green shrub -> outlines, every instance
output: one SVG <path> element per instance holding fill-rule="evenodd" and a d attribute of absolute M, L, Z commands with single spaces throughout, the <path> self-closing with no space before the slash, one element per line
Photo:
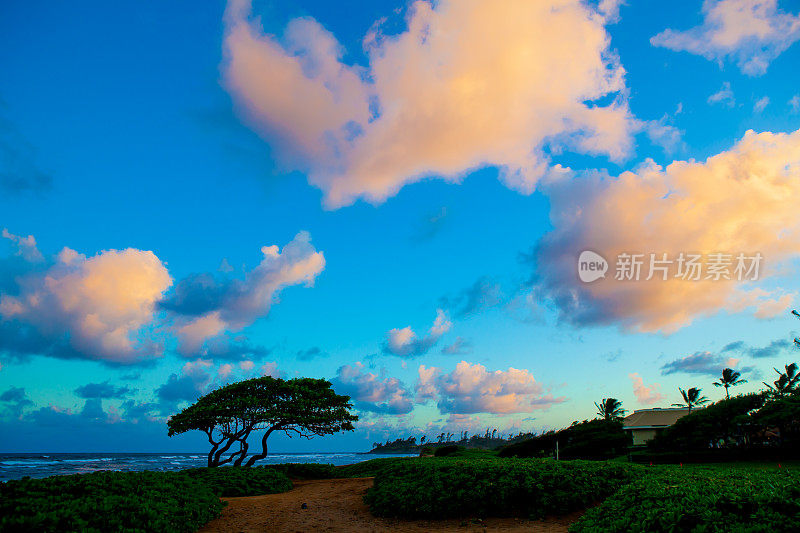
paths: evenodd
<path fill-rule="evenodd" d="M 622 421 L 615 419 L 608 420 L 600 419 L 581 422 L 575 422 L 569 427 L 556 432 L 552 431 L 532 438 L 503 447 L 499 452 L 499 457 L 552 457 L 555 453 L 556 441 L 558 441 L 560 459 L 608 459 L 625 453 L 631 442 L 631 436 L 622 429 Z"/>
<path fill-rule="evenodd" d="M 377 474 L 374 485 L 366 494 L 365 499 L 374 515 L 408 518 L 439 518 L 473 516 L 522 516 L 539 517 L 549 514 L 560 514 L 583 508 L 611 494 L 630 479 L 635 472 L 642 472 L 643 467 L 614 463 L 568 462 L 528 459 L 478 459 L 432 458 L 398 462 L 386 467 Z"/>
<path fill-rule="evenodd" d="M 346 477 L 350 478 L 363 477 L 373 477 L 387 470 L 393 469 L 396 465 L 405 463 L 410 461 L 415 462 L 421 460 L 418 458 L 407 458 L 400 457 L 396 458 L 382 458 L 374 459 L 340 467 L 336 469 L 338 475 L 335 477 Z"/>
<path fill-rule="evenodd" d="M 249 467 L 233 466 L 231 467 L 198 468 L 183 470 L 184 474 L 205 484 L 217 495 L 227 497 L 248 496 L 286 492 L 292 488 L 292 483 L 285 473 L 273 468 L 265 467 Z"/>
<path fill-rule="evenodd" d="M 192 532 L 219 515 L 224 504 L 207 486 L 180 473 L 154 472 L 96 472 L 96 473 L 35 479 L 26 478 L 0 483 L 0 531 L 9 532 L 35 531 L 46 532 L 80 531 L 85 532 L 137 531 L 160 532 Z"/>
<path fill-rule="evenodd" d="M 266 465 L 262 467 L 276 470 L 283 473 L 291 479 L 326 479 L 342 477 L 335 466 L 331 464 L 309 463 L 282 463 L 284 464 Z"/>
<path fill-rule="evenodd" d="M 447 445 L 445 446 L 437 447 L 434 452 L 434 457 L 445 457 L 454 455 L 465 450 L 464 446 L 452 445 Z"/>
<path fill-rule="evenodd" d="M 775 472 L 735 469 L 687 469 L 661 467 L 653 470 L 653 474 L 639 478 L 621 489 L 598 506 L 587 511 L 569 530 L 574 533 L 593 533 L 622 531 L 639 532 L 671 532 L 676 531 L 699 532 L 782 532 L 797 531 L 800 523 L 800 475 L 786 471 Z"/>

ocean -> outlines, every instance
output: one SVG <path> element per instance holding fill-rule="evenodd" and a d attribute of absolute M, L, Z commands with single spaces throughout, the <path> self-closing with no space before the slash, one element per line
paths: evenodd
<path fill-rule="evenodd" d="M 57 475 L 80 474 L 103 470 L 126 471 L 142 471 L 147 470 L 164 471 L 207 466 L 207 456 L 202 453 L 57 453 L 34 454 L 20 453 L 14 454 L 0 454 L 0 481 L 17 479 L 27 476 L 34 478 L 40 478 Z M 255 464 L 302 463 L 327 463 L 337 465 L 351 464 L 381 457 L 400 457 L 405 455 L 399 454 L 373 454 L 340 452 L 342 453 L 274 453 Z"/>

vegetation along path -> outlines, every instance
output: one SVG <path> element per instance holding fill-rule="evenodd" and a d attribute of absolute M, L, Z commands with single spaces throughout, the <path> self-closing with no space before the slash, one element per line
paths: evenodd
<path fill-rule="evenodd" d="M 373 483 L 373 478 L 354 478 L 295 481 L 293 489 L 289 492 L 259 496 L 224 498 L 229 502 L 220 518 L 212 521 L 200 530 L 201 533 L 228 532 L 284 532 L 289 533 L 315 531 L 334 532 L 427 532 L 481 532 L 485 531 L 518 532 L 566 532 L 570 523 L 577 519 L 580 513 L 550 519 L 534 521 L 514 518 L 429 520 L 410 521 L 378 518 L 372 516 L 363 500 L 364 493 Z"/>

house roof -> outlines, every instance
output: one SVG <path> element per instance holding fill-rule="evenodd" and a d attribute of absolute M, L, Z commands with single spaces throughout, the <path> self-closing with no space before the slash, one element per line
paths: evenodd
<path fill-rule="evenodd" d="M 689 412 L 688 408 L 654 408 L 648 409 L 637 410 L 623 419 L 623 429 L 629 430 L 634 429 L 642 429 L 661 428 L 670 426 L 675 423 L 678 419 L 684 416 Z"/>

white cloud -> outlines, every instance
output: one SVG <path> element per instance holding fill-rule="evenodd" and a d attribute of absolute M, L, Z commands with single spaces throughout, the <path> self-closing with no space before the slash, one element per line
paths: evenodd
<path fill-rule="evenodd" d="M 396 378 L 391 378 L 364 371 L 364 365 L 358 362 L 353 365 L 343 365 L 337 370 L 337 374 L 331 381 L 337 393 L 351 396 L 356 409 L 380 413 L 403 414 L 410 412 L 414 406 L 409 390 Z"/>
<path fill-rule="evenodd" d="M 416 387 L 416 396 L 418 403 L 435 398 L 440 411 L 447 413 L 469 414 L 476 413 L 492 413 L 499 414 L 520 413 L 549 408 L 552 404 L 562 402 L 565 398 L 555 398 L 549 394 L 545 395 L 543 386 L 536 381 L 529 370 L 510 368 L 506 371 L 499 370 L 491 372 L 482 365 L 460 361 L 452 372 L 446 374 L 439 368 L 421 365 L 418 370 L 419 377 Z"/>
<path fill-rule="evenodd" d="M 411 327 L 406 327 L 401 329 L 395 328 L 387 332 L 387 338 L 384 347 L 384 352 L 401 357 L 415 357 L 426 354 L 433 346 L 435 346 L 443 335 L 450 330 L 452 324 L 444 311 L 438 308 L 436 317 L 427 335 L 419 339 Z"/>
<path fill-rule="evenodd" d="M 38 262 L 44 259 L 37 247 L 36 241 L 33 235 L 29 235 L 25 237 L 14 235 L 4 228 L 2 231 L 2 237 L 13 242 L 17 248 L 16 255 L 20 256 L 25 260 L 31 262 Z"/>
<path fill-rule="evenodd" d="M 721 89 L 715 93 L 709 96 L 707 100 L 709 104 L 714 104 L 718 103 L 732 107 L 735 105 L 735 100 L 734 95 L 729 82 L 723 82 Z"/>
<path fill-rule="evenodd" d="M 0 295 L 0 317 L 6 321 L 13 320 L 34 326 L 40 335 L 57 343 L 69 342 L 74 355 L 114 363 L 127 364 L 160 355 L 160 348 L 150 343 L 135 341 L 136 334 L 143 328 L 151 324 L 156 303 L 173 282 L 166 268 L 153 252 L 134 249 L 107 250 L 89 258 L 65 247 L 59 254 L 57 262 L 44 272 L 35 272 L 21 279 L 19 295 Z"/>
<path fill-rule="evenodd" d="M 259 317 L 266 316 L 280 291 L 285 287 L 301 284 L 312 286 L 316 278 L 325 269 L 324 253 L 316 251 L 310 241 L 310 235 L 306 232 L 301 232 L 281 250 L 274 245 L 261 248 L 264 257 L 258 266 L 246 273 L 244 280 L 226 278 L 222 282 L 204 275 L 187 278 L 177 285 L 174 295 L 160 303 L 161 307 L 174 313 L 177 318 L 176 333 L 181 341 L 180 351 L 185 354 L 196 354 L 201 351 L 205 342 L 225 332 L 238 331 L 254 322 Z"/>
<path fill-rule="evenodd" d="M 760 113 L 766 108 L 770 101 L 769 97 L 765 96 L 756 101 L 754 105 L 754 110 L 756 113 Z"/>
<path fill-rule="evenodd" d="M 631 379 L 633 387 L 634 394 L 640 404 L 650 405 L 655 403 L 664 399 L 664 395 L 660 393 L 660 386 L 657 382 L 645 387 L 643 379 L 638 373 L 632 373 L 627 376 Z"/>
<path fill-rule="evenodd" d="M 256 20 L 250 20 L 249 1 L 230 1 L 225 17 L 223 74 L 226 83 L 246 121 L 282 153 L 288 166 L 306 171 L 310 182 L 324 191 L 326 204 L 337 208 L 361 198 L 380 203 L 405 185 L 431 176 L 457 182 L 473 169 L 489 165 L 500 167 L 503 180 L 511 187 L 530 193 L 552 165 L 547 152 L 567 149 L 621 160 L 631 152 L 632 134 L 642 126 L 629 114 L 623 70 L 611 48 L 605 24 L 615 18 L 618 2 L 604 0 L 599 11 L 579 0 L 541 0 L 533 2 L 496 2 L 470 0 L 412 3 L 407 14 L 407 30 L 387 36 L 379 20 L 363 39 L 370 66 L 364 68 L 343 63 L 344 50 L 331 33 L 309 17 L 291 20 L 282 36 L 265 35 Z M 610 103 L 595 104 L 601 97 Z"/>
<path fill-rule="evenodd" d="M 675 161 L 663 169 L 651 161 L 635 171 L 622 173 L 618 178 L 596 175 L 549 184 L 553 230 L 538 243 L 531 260 L 536 269 L 536 293 L 555 302 L 563 319 L 579 324 L 619 324 L 630 330 L 672 332 L 691 323 L 698 317 L 725 311 L 735 313 L 750 309 L 758 318 L 767 318 L 785 310 L 792 301 L 791 295 L 766 289 L 756 283 L 742 283 L 734 279 L 686 281 L 672 277 L 663 282 L 659 275 L 650 280 L 614 281 L 614 264 L 619 253 L 666 254 L 675 261 L 681 252 L 702 254 L 723 253 L 763 254 L 760 279 L 778 274 L 780 264 L 800 256 L 800 221 L 795 210 L 800 200 L 800 130 L 792 133 L 748 132 L 735 146 L 703 161 Z M 575 273 L 577 256 L 584 250 L 595 250 L 611 262 L 610 276 L 590 284 L 580 284 Z"/>
<path fill-rule="evenodd" d="M 779 10 L 777 0 L 705 0 L 702 9 L 704 20 L 702 25 L 683 31 L 668 29 L 651 38 L 651 44 L 677 51 L 684 51 L 721 62 L 726 59 L 734 60 L 743 73 L 753 76 L 764 75 L 770 62 L 800 38 L 800 16 Z"/>

